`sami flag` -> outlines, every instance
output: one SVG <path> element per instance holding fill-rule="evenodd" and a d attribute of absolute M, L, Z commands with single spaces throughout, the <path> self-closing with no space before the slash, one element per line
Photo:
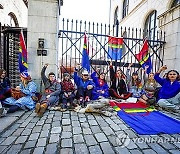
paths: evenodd
<path fill-rule="evenodd" d="M 89 73 L 90 71 L 90 65 L 89 56 L 89 52 L 87 46 L 87 37 L 85 33 L 84 38 L 84 44 L 83 48 L 82 61 L 82 67 L 88 71 Z"/>
<path fill-rule="evenodd" d="M 27 60 L 27 52 L 26 45 L 24 39 L 23 33 L 21 30 L 20 37 L 20 42 L 19 53 L 19 57 L 18 61 L 19 63 L 19 67 L 20 73 L 25 72 L 23 71 L 27 71 L 28 67 Z"/>
<path fill-rule="evenodd" d="M 120 60 L 122 56 L 123 41 L 123 38 L 111 37 L 110 35 L 108 38 L 108 56 L 107 58 L 114 60 Z"/>
<path fill-rule="evenodd" d="M 149 41 L 145 40 L 143 46 L 141 50 L 137 55 L 136 53 L 136 57 L 137 59 L 144 69 L 147 67 L 146 73 L 149 74 L 151 72 L 152 66 L 151 60 L 148 50 L 149 47 L 148 42 Z"/>

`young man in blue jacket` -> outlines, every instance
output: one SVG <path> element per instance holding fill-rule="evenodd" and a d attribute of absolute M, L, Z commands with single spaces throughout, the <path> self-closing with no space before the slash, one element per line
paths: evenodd
<path fill-rule="evenodd" d="M 74 82 L 76 83 L 77 87 L 77 96 L 81 105 L 83 106 L 81 107 L 85 107 L 87 105 L 87 101 L 88 103 L 92 98 L 92 91 L 95 86 L 94 82 L 93 81 L 89 79 L 89 74 L 87 70 L 83 70 L 81 74 L 81 78 L 79 75 L 78 77 L 78 70 L 76 67 L 74 74 Z"/>

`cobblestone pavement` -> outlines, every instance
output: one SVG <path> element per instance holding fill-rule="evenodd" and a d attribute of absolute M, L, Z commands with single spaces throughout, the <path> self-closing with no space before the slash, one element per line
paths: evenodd
<path fill-rule="evenodd" d="M 71 111 L 62 112 L 56 111 L 50 111 L 46 112 L 44 116 L 40 119 L 36 117 L 34 112 L 30 111 L 23 114 L 19 119 L 15 121 L 13 125 L 0 134 L 0 154 L 13 154 L 17 153 L 22 154 L 27 154 L 31 153 L 36 154 L 42 154 L 40 153 L 49 154 L 57 153 L 66 154 L 102 154 L 100 153 L 109 154 L 119 153 L 126 154 L 131 153 L 135 154 L 144 153 L 148 154 L 163 153 L 176 153 L 180 154 L 180 134 L 170 135 L 165 134 L 161 135 L 138 135 L 115 114 L 110 117 L 105 117 L 100 115 L 94 114 L 84 114 L 78 113 Z M 4 125 L 1 122 L 0 125 Z M 123 141 L 122 137 L 125 137 Z"/>

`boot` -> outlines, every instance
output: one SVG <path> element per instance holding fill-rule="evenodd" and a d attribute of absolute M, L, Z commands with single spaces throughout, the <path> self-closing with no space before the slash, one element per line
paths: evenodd
<path fill-rule="evenodd" d="M 47 108 L 47 104 L 45 103 L 41 105 L 40 108 L 39 113 L 38 111 L 38 116 L 41 117 L 42 117 L 45 112 Z"/>
<path fill-rule="evenodd" d="M 38 113 L 39 112 L 41 107 L 40 103 L 37 103 L 35 107 L 35 113 Z"/>

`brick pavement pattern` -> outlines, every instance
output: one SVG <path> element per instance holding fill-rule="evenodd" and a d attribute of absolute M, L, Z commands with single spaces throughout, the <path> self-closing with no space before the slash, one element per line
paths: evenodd
<path fill-rule="evenodd" d="M 169 135 L 165 134 L 157 135 L 138 135 L 116 115 L 115 111 L 112 117 L 107 117 L 96 114 L 91 114 L 87 113 L 83 114 L 70 111 L 63 112 L 55 111 L 47 111 L 42 118 L 36 117 L 35 113 L 31 111 L 25 113 L 23 112 L 16 113 L 14 117 L 18 117 L 10 127 L 3 131 L 1 131 L 0 138 L 0 153 L 3 154 L 54 154 L 102 154 L 100 153 L 109 154 L 118 154 L 143 153 L 147 154 L 166 153 L 180 153 L 180 134 Z M 176 114 L 171 114 L 172 117 L 179 118 Z M 5 117 L 1 120 L 5 122 L 7 117 Z M 121 136 L 125 135 L 122 140 Z M 147 139 L 146 143 L 143 139 Z M 0 125 L 4 125 L 2 122 Z M 173 139 L 168 141 L 168 139 Z M 164 113 L 168 114 L 167 112 Z"/>

